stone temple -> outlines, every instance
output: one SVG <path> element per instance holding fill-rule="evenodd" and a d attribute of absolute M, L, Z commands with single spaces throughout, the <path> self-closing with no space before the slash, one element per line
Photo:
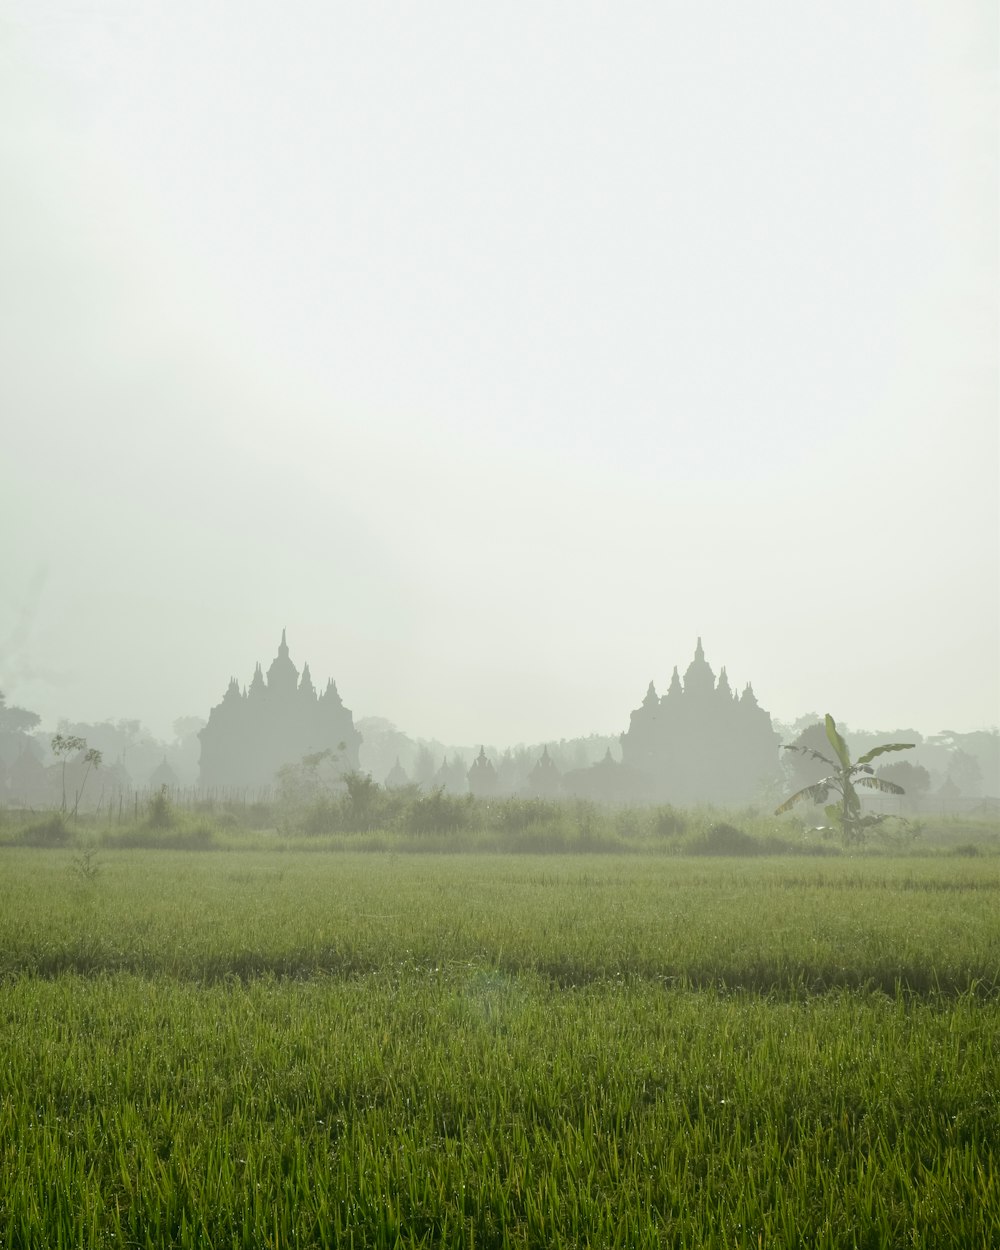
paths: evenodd
<path fill-rule="evenodd" d="M 759 796 L 780 777 L 779 738 L 773 729 L 769 713 L 760 707 L 749 683 L 738 697 L 731 687 L 724 666 L 717 681 L 699 640 L 682 682 L 676 666 L 666 695 L 658 696 L 652 681 L 640 707 L 631 713 L 629 729 L 621 736 L 623 765 L 643 776 L 645 794 L 656 800 L 678 804 L 706 802 L 721 804 L 745 802 Z"/>
<path fill-rule="evenodd" d="M 322 694 L 317 694 L 306 662 L 300 674 L 290 658 L 284 629 L 278 651 L 265 676 L 259 662 L 248 689 L 241 690 L 234 676 L 221 702 L 211 709 L 207 725 L 200 731 L 201 750 L 199 785 L 203 788 L 257 788 L 269 785 L 282 765 L 298 763 L 304 756 L 329 750 L 343 763 L 344 772 L 358 768 L 361 738 L 354 726 L 352 712 L 345 707 L 331 678 Z"/>

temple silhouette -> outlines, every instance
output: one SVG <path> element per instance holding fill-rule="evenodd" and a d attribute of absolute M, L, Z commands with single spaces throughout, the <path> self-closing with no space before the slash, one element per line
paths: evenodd
<path fill-rule="evenodd" d="M 640 707 L 631 713 L 629 729 L 621 735 L 622 765 L 643 777 L 648 798 L 678 804 L 709 802 L 724 804 L 750 800 L 780 776 L 779 739 L 772 726 L 770 715 L 759 704 L 749 683 L 738 697 L 731 688 L 724 666 L 717 680 L 705 657 L 700 636 L 692 659 L 682 681 L 675 665 L 667 693 L 659 698 L 652 680 Z"/>
<path fill-rule="evenodd" d="M 284 629 L 278 651 L 265 676 L 259 661 L 248 689 L 242 690 L 233 676 L 221 702 L 211 709 L 207 725 L 200 732 L 201 751 L 199 785 L 204 788 L 251 788 L 268 784 L 283 765 L 299 762 L 304 756 L 329 750 L 343 762 L 344 772 L 358 768 L 361 738 L 354 726 L 352 712 L 344 706 L 332 678 L 321 695 L 317 693 L 306 662 L 300 674 L 290 658 Z"/>

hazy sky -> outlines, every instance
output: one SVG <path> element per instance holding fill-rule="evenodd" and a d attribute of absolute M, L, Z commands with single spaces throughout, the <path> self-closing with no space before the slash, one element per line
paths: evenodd
<path fill-rule="evenodd" d="M 708 658 L 782 719 L 818 709 L 860 728 L 977 729 L 1000 719 L 997 165 L 998 39 L 996 3 L 845 2 L 395 4 L 0 0 L 0 689 L 47 720 L 140 717 L 157 732 L 218 702 L 232 673 L 245 682 L 287 629 L 294 659 L 336 682 L 355 715 L 385 715 L 409 732 L 453 742 L 515 742 L 623 730 L 652 677 L 662 689 L 702 634 Z"/>

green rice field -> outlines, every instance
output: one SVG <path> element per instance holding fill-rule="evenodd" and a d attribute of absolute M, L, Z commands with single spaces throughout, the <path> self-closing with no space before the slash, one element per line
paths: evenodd
<path fill-rule="evenodd" d="M 738 859 L 623 855 L 432 855 L 104 850 L 87 860 L 76 851 L 3 847 L 0 861 L 0 1247 L 547 1247 L 1000 1247 L 1000 858 L 933 856 Z"/>

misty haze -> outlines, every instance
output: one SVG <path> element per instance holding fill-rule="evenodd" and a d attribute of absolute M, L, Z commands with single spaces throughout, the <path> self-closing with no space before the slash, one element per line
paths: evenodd
<path fill-rule="evenodd" d="M 0 1246 L 187 1247 L 968 1247 L 1000 1244 L 1000 1156 L 1000 415 L 998 17 L 995 4 L 615 5 L 233 5 L 5 0 L 0 7 L 0 587 Z"/>

